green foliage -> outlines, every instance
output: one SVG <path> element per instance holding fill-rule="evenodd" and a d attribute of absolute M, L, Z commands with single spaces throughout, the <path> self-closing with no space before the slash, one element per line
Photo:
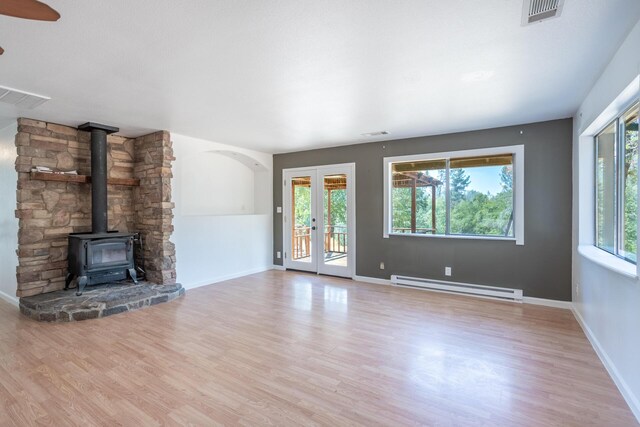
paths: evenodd
<path fill-rule="evenodd" d="M 474 191 L 470 191 L 466 192 L 464 199 L 452 204 L 451 215 L 451 234 L 457 234 L 482 235 L 495 235 L 504 236 L 508 230 L 509 235 L 513 235 L 513 227 L 508 228 L 512 210 L 513 196 L 511 190 L 504 190 L 494 196 L 489 193 L 485 194 Z"/>
<path fill-rule="evenodd" d="M 340 190 L 331 190 L 331 223 L 328 222 L 328 218 L 327 215 L 328 211 L 325 207 L 324 218 L 324 223 L 327 225 L 345 227 L 347 226 L 347 192 L 344 188 Z M 328 197 L 329 191 L 324 190 L 324 206 L 328 207 Z"/>
<path fill-rule="evenodd" d="M 393 210 L 393 229 L 403 229 L 411 227 L 411 188 L 393 188 L 392 192 Z"/>
<path fill-rule="evenodd" d="M 295 212 L 295 223 L 296 227 L 311 226 L 311 194 L 310 187 L 296 186 L 294 198 Z M 325 208 L 324 216 L 325 224 L 329 225 L 340 226 L 347 226 L 347 194 L 346 190 L 332 190 L 331 195 L 331 224 L 327 223 L 327 212 Z M 328 206 L 328 191 L 324 189 L 324 207 Z"/>
<path fill-rule="evenodd" d="M 294 200 L 295 222 L 295 227 L 310 226 L 311 224 L 311 191 L 310 187 L 296 186 L 295 189 Z"/>
<path fill-rule="evenodd" d="M 398 232 L 411 233 L 411 208 L 412 188 L 392 188 L 393 218 L 393 228 Z M 416 228 L 418 233 L 430 233 L 433 227 L 432 216 L 432 191 L 431 187 L 416 187 Z M 444 185 L 437 186 L 435 199 L 436 209 L 436 223 L 435 225 L 437 233 L 444 233 L 446 225 L 446 203 Z M 438 171 L 439 180 L 444 181 L 444 170 Z"/>
<path fill-rule="evenodd" d="M 623 248 L 626 257 L 635 260 L 637 255 L 637 195 L 638 173 L 638 130 L 628 131 L 625 136 L 624 197 L 624 211 Z"/>
<path fill-rule="evenodd" d="M 457 202 L 465 198 L 466 190 L 469 185 L 471 181 L 470 177 L 466 174 L 464 169 L 460 168 L 450 169 L 450 187 L 451 199 L 452 203 Z"/>
<path fill-rule="evenodd" d="M 512 164 L 508 166 L 503 166 L 500 173 L 500 180 L 503 191 L 512 191 L 513 185 L 513 169 Z"/>

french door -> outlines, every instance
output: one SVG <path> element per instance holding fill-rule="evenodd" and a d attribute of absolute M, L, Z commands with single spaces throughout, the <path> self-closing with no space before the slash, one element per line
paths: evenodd
<path fill-rule="evenodd" d="M 342 164 L 307 168 L 287 169 L 283 171 L 284 179 L 283 195 L 284 199 L 283 225 L 284 231 L 284 266 L 288 268 L 344 277 L 352 277 L 355 271 L 355 193 L 354 178 L 355 164 Z"/>

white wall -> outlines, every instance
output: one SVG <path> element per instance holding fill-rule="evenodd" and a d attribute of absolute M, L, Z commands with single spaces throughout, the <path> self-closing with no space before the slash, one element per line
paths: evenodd
<path fill-rule="evenodd" d="M 193 215 L 243 215 L 256 213 L 254 202 L 255 171 L 243 163 L 216 152 L 194 153 L 183 160 L 191 166 L 181 171 L 181 186 L 179 190 L 183 196 L 181 209 L 184 214 Z M 202 197 L 198 194 L 190 191 L 193 187 L 204 189 L 214 197 Z"/>
<path fill-rule="evenodd" d="M 175 230 L 171 239 L 176 244 L 177 270 L 177 281 L 187 288 L 200 286 L 272 268 L 272 215 L 271 211 L 272 189 L 272 155 L 234 147 L 172 133 L 173 146 L 176 159 L 173 166 L 172 197 L 176 205 L 174 223 Z"/>
<path fill-rule="evenodd" d="M 17 122 L 0 129 L 0 249 L 0 297 L 13 303 L 17 303 L 15 296 L 17 287 L 16 278 L 16 268 L 18 260 L 16 252 L 17 245 L 18 221 L 15 217 L 16 201 L 16 187 L 17 177 L 14 165 L 16 157 L 16 149 L 14 141 L 17 130 Z"/>
<path fill-rule="evenodd" d="M 636 100 L 640 90 L 634 80 L 640 72 L 640 21 L 630 33 L 604 72 L 585 98 L 574 120 L 573 185 L 573 298 L 575 310 L 587 334 L 634 413 L 640 419 L 640 281 L 633 277 L 636 268 L 626 275 L 621 271 L 615 271 L 594 261 L 595 257 L 582 254 L 591 247 L 593 220 L 593 144 L 589 133 L 602 121 L 622 107 L 615 99 L 629 86 L 634 89 Z M 582 243 L 581 253 L 577 250 Z"/>

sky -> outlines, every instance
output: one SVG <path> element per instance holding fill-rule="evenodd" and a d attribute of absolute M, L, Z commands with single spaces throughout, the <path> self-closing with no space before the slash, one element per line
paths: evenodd
<path fill-rule="evenodd" d="M 500 178 L 500 173 L 503 166 L 494 166 L 490 167 L 477 167 L 464 169 L 471 180 L 468 190 L 474 190 L 485 194 L 489 192 L 493 195 L 499 193 L 502 189 Z"/>
<path fill-rule="evenodd" d="M 474 190 L 486 194 L 489 192 L 494 196 L 502 190 L 500 175 L 502 166 L 491 166 L 489 167 L 479 167 L 465 168 L 465 172 L 470 178 L 470 183 L 466 190 Z M 439 171 L 435 170 L 427 171 L 427 174 L 437 178 L 439 177 Z"/>

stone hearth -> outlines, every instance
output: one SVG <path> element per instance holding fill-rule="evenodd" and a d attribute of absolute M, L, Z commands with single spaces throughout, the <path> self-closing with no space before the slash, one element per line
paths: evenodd
<path fill-rule="evenodd" d="M 23 314 L 39 321 L 54 322 L 66 322 L 84 320 L 104 317 L 174 300 L 185 293 L 184 288 L 178 283 L 162 285 L 153 284 L 148 282 L 140 282 L 136 285 L 130 282 L 119 282 L 117 283 L 87 287 L 82 296 L 76 296 L 74 288 L 67 291 L 62 290 L 20 298 L 20 309 Z"/>

